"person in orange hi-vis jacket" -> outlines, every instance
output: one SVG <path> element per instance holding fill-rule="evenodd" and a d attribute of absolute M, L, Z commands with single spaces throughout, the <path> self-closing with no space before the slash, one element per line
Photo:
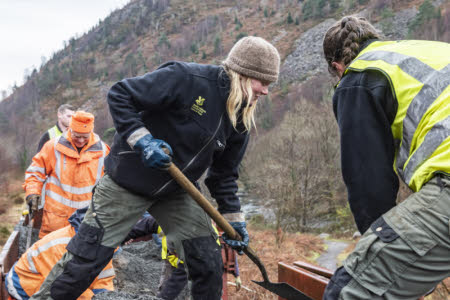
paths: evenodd
<path fill-rule="evenodd" d="M 104 173 L 104 159 L 108 154 L 110 150 L 109 146 L 105 143 L 93 132 L 94 126 L 94 116 L 90 113 L 78 110 L 72 117 L 68 131 L 63 135 L 50 140 L 46 143 L 39 153 L 34 156 L 31 164 L 26 171 L 23 187 L 26 191 L 26 200 L 29 206 L 35 208 L 39 206 L 42 198 L 43 206 L 43 215 L 39 238 L 43 237 L 47 234 L 68 225 L 68 218 L 75 210 L 89 205 L 92 197 L 92 190 Z"/>
<path fill-rule="evenodd" d="M 41 285 L 54 266 L 60 259 L 66 251 L 66 247 L 70 240 L 76 234 L 88 207 L 76 210 L 74 214 L 69 219 L 69 225 L 47 235 L 29 248 L 13 266 L 6 276 L 5 284 L 9 295 L 9 299 L 29 299 L 34 293 L 38 291 Z M 86 300 L 91 299 L 94 295 L 104 291 L 110 291 L 114 290 L 113 279 L 115 275 L 111 259 L 106 266 L 96 278 L 89 288 L 77 299 L 80 300 Z"/>

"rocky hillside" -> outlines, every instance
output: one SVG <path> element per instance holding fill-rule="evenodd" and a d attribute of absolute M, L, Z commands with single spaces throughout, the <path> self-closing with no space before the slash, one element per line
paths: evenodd
<path fill-rule="evenodd" d="M 339 1 L 307 0 L 251 0 L 245 1 L 223 0 L 133 0 L 122 9 L 113 12 L 83 36 L 66 41 L 66 46 L 38 69 L 33 71 L 24 85 L 16 88 L 12 95 L 0 102 L 0 137 L 3 142 L 0 146 L 0 169 L 6 170 L 25 169 L 34 153 L 40 134 L 55 122 L 56 108 L 63 103 L 70 103 L 81 109 L 93 112 L 96 116 L 96 131 L 101 135 L 113 125 L 104 98 L 110 86 L 121 78 L 139 75 L 152 70 L 166 60 L 180 60 L 219 64 L 236 41 L 245 35 L 255 35 L 263 37 L 270 41 L 279 49 L 282 59 L 280 81 L 273 86 L 271 95 L 260 101 L 258 119 L 259 134 L 254 136 L 247 154 L 242 177 L 243 181 L 250 189 L 259 185 L 251 176 L 262 167 L 268 168 L 257 156 L 271 149 L 264 144 L 281 137 L 276 133 L 283 129 L 286 133 L 296 126 L 300 126 L 297 131 L 305 134 L 311 120 L 305 117 L 301 126 L 295 123 L 302 119 L 292 113 L 306 111 L 302 105 L 309 102 L 325 104 L 315 115 L 324 113 L 323 121 L 329 124 L 330 147 L 326 160 L 335 170 L 339 170 L 336 130 L 333 124 L 332 115 L 326 105 L 329 101 L 333 82 L 326 72 L 326 66 L 322 56 L 321 44 L 324 32 L 334 21 L 347 14 L 357 14 L 365 17 L 375 24 L 388 38 L 395 39 L 414 37 L 450 41 L 450 1 L 413 0 L 378 0 L 374 1 L 360 0 Z M 331 203 L 339 203 L 338 199 L 342 199 L 341 183 L 333 182 L 334 189 L 328 191 Z M 316 131 L 301 138 L 310 140 L 320 138 L 320 127 Z M 7 184 L 7 172 L 1 172 L 0 186 Z M 324 175 L 317 183 L 327 186 L 332 182 Z M 268 158 L 268 164 L 276 170 L 280 163 Z M 292 159 L 303 160 L 304 156 L 300 155 Z M 291 135 L 291 142 L 299 138 Z"/>

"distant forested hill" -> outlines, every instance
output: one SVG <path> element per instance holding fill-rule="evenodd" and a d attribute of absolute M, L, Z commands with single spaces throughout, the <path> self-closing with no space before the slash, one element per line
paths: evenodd
<path fill-rule="evenodd" d="M 245 1 L 225 0 L 134 0 L 123 8 L 114 12 L 82 36 L 71 38 L 64 47 L 29 75 L 24 85 L 14 88 L 13 93 L 0 102 L 0 186 L 8 181 L 8 170 L 26 169 L 34 153 L 39 137 L 47 128 L 55 123 L 56 109 L 61 103 L 70 103 L 81 109 L 93 112 L 96 116 L 96 132 L 102 136 L 113 125 L 104 99 L 109 88 L 117 80 L 151 71 L 166 60 L 180 60 L 219 64 L 235 42 L 243 36 L 256 35 L 271 41 L 280 51 L 282 58 L 282 71 L 279 82 L 273 86 L 271 95 L 260 101 L 257 115 L 258 135 L 254 134 L 243 167 L 241 180 L 250 191 L 271 202 L 277 199 L 279 223 L 291 207 L 303 208 L 293 216 L 297 228 L 308 228 L 315 217 L 330 211 L 335 212 L 345 206 L 345 197 L 339 173 L 339 153 L 336 126 L 329 105 L 333 81 L 327 74 L 323 59 L 321 45 L 324 29 L 344 15 L 356 13 L 365 16 L 391 39 L 415 38 L 450 41 L 450 1 L 360 0 L 333 1 L 315 0 L 249 0 Z M 311 204 L 321 202 L 310 210 Z"/>

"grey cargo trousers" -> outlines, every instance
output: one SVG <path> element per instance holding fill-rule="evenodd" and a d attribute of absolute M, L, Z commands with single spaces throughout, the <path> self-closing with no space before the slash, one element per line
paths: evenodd
<path fill-rule="evenodd" d="M 431 180 L 418 192 L 413 194 L 404 201 L 390 210 L 372 224 L 371 228 L 367 230 L 358 243 L 355 249 L 344 262 L 344 266 L 336 271 L 326 289 L 324 299 L 328 300 L 343 299 L 347 300 L 360 299 L 392 299 L 398 300 L 407 299 L 416 300 L 434 288 L 437 284 L 450 275 L 450 178 L 444 175 L 437 175 Z"/>
<path fill-rule="evenodd" d="M 221 277 L 223 270 L 220 248 L 216 242 L 217 236 L 212 226 L 211 220 L 196 202 L 185 193 L 173 194 L 162 199 L 145 197 L 131 193 L 118 185 L 106 174 L 96 187 L 93 199 L 77 234 L 68 245 L 68 250 L 61 259 L 53 268 L 37 293 L 29 299 L 53 299 L 77 299 L 79 280 L 85 280 L 89 273 L 103 268 L 101 264 L 107 263 L 114 250 L 125 238 L 134 225 L 147 209 L 166 233 L 168 244 L 185 263 L 188 273 L 193 280 L 193 299 L 219 299 L 222 287 Z M 76 247 L 69 247 L 78 237 Z M 86 234 L 79 234 L 86 228 Z M 94 255 L 87 254 L 93 249 Z M 95 245 L 97 236 L 99 245 Z M 95 262 L 103 259 L 101 263 Z M 99 230 L 100 225 L 104 230 Z M 86 283 L 79 286 L 85 287 Z"/>

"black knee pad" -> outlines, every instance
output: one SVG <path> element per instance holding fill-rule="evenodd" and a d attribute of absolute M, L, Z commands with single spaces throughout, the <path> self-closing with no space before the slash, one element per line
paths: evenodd
<path fill-rule="evenodd" d="M 103 230 L 83 223 L 80 227 L 77 234 L 72 238 L 67 247 L 68 251 L 73 254 L 73 258 L 65 265 L 63 273 L 52 283 L 50 291 L 52 299 L 57 300 L 76 300 L 91 284 L 112 258 L 114 252 L 114 248 L 107 247 L 100 245 L 103 234 Z"/>
<path fill-rule="evenodd" d="M 189 276 L 192 281 L 192 288 L 191 292 L 194 299 L 217 300 L 221 298 L 222 290 L 222 283 L 223 265 L 220 247 L 212 236 L 208 236 L 183 241 L 182 243 L 185 254 L 185 263 L 188 269 Z"/>
<path fill-rule="evenodd" d="M 352 278 L 348 272 L 346 271 L 344 267 L 339 267 L 335 272 L 331 278 L 324 292 L 323 298 L 321 299 L 326 300 L 334 300 L 338 299 L 340 293 L 343 288 L 350 282 Z"/>

